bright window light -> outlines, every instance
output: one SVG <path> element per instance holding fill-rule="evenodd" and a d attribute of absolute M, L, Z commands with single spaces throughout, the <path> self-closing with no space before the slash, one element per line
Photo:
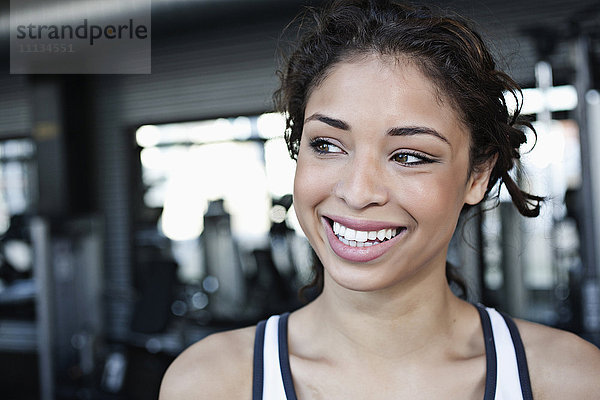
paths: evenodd
<path fill-rule="evenodd" d="M 144 125 L 139 128 L 136 133 L 136 140 L 137 144 L 141 147 L 152 147 L 157 145 L 160 141 L 160 130 L 157 126 L 151 125 Z"/>
<path fill-rule="evenodd" d="M 285 118 L 283 114 L 279 113 L 266 113 L 259 116 L 257 120 L 257 125 L 258 133 L 260 137 L 270 139 L 268 138 L 282 137 L 284 133 L 285 129 Z"/>
<path fill-rule="evenodd" d="M 523 89 L 523 101 L 522 114 L 527 115 L 536 114 L 542 112 L 547 107 L 551 112 L 572 110 L 576 108 L 578 103 L 577 91 L 574 86 L 570 85 L 550 87 L 545 93 L 541 89 L 533 88 Z M 505 98 L 510 111 L 514 112 L 516 105 L 514 98 L 510 94 L 505 94 Z"/>
<path fill-rule="evenodd" d="M 266 176 L 270 193 L 275 197 L 280 197 L 293 192 L 293 182 L 296 166 L 295 161 L 290 158 L 285 140 L 281 137 L 267 140 L 264 146 L 265 152 L 265 156 Z"/>
<path fill-rule="evenodd" d="M 295 163 L 290 157 L 283 137 L 285 122 L 282 114 L 269 113 L 254 117 L 222 118 L 204 121 L 158 125 L 143 125 L 136 133 L 136 140 L 141 149 L 142 180 L 145 188 L 144 201 L 148 207 L 163 209 L 159 227 L 166 236 L 175 241 L 193 240 L 203 232 L 203 220 L 209 201 L 224 199 L 225 207 L 230 214 L 233 234 L 250 240 L 267 236 L 270 228 L 271 199 L 276 199 L 292 193 Z"/>

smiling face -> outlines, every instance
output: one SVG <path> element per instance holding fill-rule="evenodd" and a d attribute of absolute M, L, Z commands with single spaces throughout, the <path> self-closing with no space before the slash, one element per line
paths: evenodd
<path fill-rule="evenodd" d="M 487 182 L 487 171 L 469 173 L 469 133 L 447 99 L 441 99 L 435 85 L 410 63 L 372 55 L 353 62 L 345 62 L 335 65 L 324 80 L 311 92 L 305 111 L 305 121 L 298 154 L 294 191 L 295 210 L 300 224 L 324 266 L 328 277 L 343 287 L 363 291 L 385 289 L 417 276 L 443 276 L 448 245 L 464 203 L 475 204 L 482 199 Z"/>

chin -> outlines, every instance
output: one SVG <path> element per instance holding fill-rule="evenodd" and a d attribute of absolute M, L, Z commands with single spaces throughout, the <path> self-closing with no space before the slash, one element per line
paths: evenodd
<path fill-rule="evenodd" d="M 329 267 L 325 267 L 326 284 L 333 284 L 348 290 L 359 292 L 374 292 L 388 289 L 395 286 L 414 275 L 415 271 L 410 272 L 406 271 L 402 275 L 396 267 L 393 276 L 390 276 L 390 271 L 385 267 L 386 271 L 381 271 L 378 266 L 361 264 L 355 265 L 344 265 L 328 263 Z"/>
<path fill-rule="evenodd" d="M 359 292 L 376 292 L 396 288 L 400 290 L 406 290 L 410 287 L 416 287 L 426 281 L 441 281 L 446 282 L 445 273 L 445 251 L 443 259 L 435 257 L 431 259 L 413 263 L 406 263 L 393 257 L 378 260 L 374 262 L 364 263 L 355 263 L 347 262 L 335 256 L 332 252 L 327 252 L 326 257 L 320 258 L 325 268 L 325 284 L 332 284 L 348 290 Z"/>

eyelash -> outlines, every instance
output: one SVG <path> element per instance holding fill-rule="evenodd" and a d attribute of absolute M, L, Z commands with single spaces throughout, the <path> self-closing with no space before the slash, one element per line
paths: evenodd
<path fill-rule="evenodd" d="M 339 147 L 322 138 L 315 138 L 317 139 L 312 139 L 309 144 L 312 149 L 317 153 L 322 155 L 334 153 L 338 153 L 337 152 L 333 152 L 320 149 L 319 146 L 330 146 L 335 147 L 339 149 Z"/>
<path fill-rule="evenodd" d="M 393 154 L 391 158 L 395 162 L 401 165 L 410 167 L 424 164 L 428 164 L 436 162 L 435 160 L 422 154 L 422 153 L 411 151 L 404 151 Z M 317 138 L 311 140 L 309 144 L 313 151 L 321 155 L 334 154 L 339 152 L 333 152 L 321 149 L 320 146 L 330 146 L 335 147 L 339 149 L 339 147 L 322 138 Z M 420 160 L 416 162 L 404 162 L 398 161 L 395 159 L 399 156 L 405 156 L 414 157 Z"/>
<path fill-rule="evenodd" d="M 413 166 L 433 163 L 437 161 L 420 153 L 411 151 L 404 151 L 396 153 L 392 156 L 392 160 L 402 165 L 407 166 Z M 409 163 L 394 160 L 399 156 L 408 156 L 416 158 L 420 160 L 416 162 L 407 162 Z"/>

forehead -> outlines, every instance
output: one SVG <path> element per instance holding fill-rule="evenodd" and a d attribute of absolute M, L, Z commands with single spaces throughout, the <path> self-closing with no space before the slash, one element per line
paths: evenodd
<path fill-rule="evenodd" d="M 402 57 L 383 56 L 370 54 L 355 58 L 335 64 L 311 92 L 308 99 L 305 114 L 307 116 L 314 112 L 331 113 L 340 118 L 346 118 L 360 122 L 369 119 L 371 124 L 376 120 L 387 127 L 405 124 L 427 124 L 438 129 L 468 132 L 448 97 L 444 95 L 437 85 L 415 65 L 417 61 Z"/>

